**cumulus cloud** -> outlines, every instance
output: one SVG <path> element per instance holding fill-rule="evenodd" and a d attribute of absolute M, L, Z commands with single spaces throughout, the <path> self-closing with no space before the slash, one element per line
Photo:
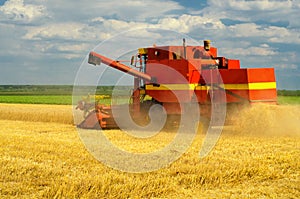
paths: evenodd
<path fill-rule="evenodd" d="M 193 29 L 201 27 L 203 28 L 212 29 L 222 29 L 224 28 L 224 24 L 219 20 L 218 20 L 211 18 L 199 16 L 195 16 L 184 14 L 176 18 L 175 17 L 171 18 L 170 17 L 161 19 L 158 23 L 160 27 L 163 27 L 178 31 L 179 32 L 188 33 L 192 31 Z"/>
<path fill-rule="evenodd" d="M 274 23 L 279 23 L 285 22 L 288 27 L 300 27 L 299 18 L 300 18 L 299 7 L 299 1 L 293 0 L 250 0 L 252 1 L 244 0 L 208 0 L 208 7 L 204 10 L 197 12 L 213 17 L 237 20 L 244 22 L 264 22 L 265 24 Z"/>
<path fill-rule="evenodd" d="M 58 47 L 58 50 L 64 52 L 82 52 L 82 51 L 87 49 L 87 48 L 91 46 L 87 44 L 82 43 L 84 44 L 71 44 L 65 45 Z"/>
<path fill-rule="evenodd" d="M 42 41 L 40 42 L 47 41 L 53 41 L 51 42 L 60 41 L 68 41 L 77 43 L 78 42 L 91 42 L 93 41 L 98 42 L 110 38 L 116 31 L 105 29 L 104 25 L 100 27 L 93 26 L 86 24 L 74 22 L 65 23 L 61 22 L 62 23 L 53 23 L 45 25 L 39 26 L 34 26 L 26 27 L 27 33 L 21 38 L 25 40 Z"/>
<path fill-rule="evenodd" d="M 293 0 L 207 0 L 206 6 L 197 11 L 187 9 L 174 0 L 161 1 L 157 0 L 148 1 L 140 0 L 130 0 L 124 1 L 114 0 L 106 1 L 102 0 L 88 2 L 84 1 L 52 0 L 7 0 L 0 8 L 0 40 L 1 44 L 0 51 L 1 61 L 3 56 L 12 52 L 17 52 L 25 58 L 28 63 L 35 63 L 37 55 L 43 64 L 50 59 L 53 65 L 66 64 L 65 59 L 73 63 L 83 58 L 87 52 L 100 42 L 108 39 L 112 40 L 121 32 L 129 30 L 137 30 L 127 33 L 128 38 L 132 39 L 131 44 L 140 43 L 141 40 L 149 45 L 155 44 L 176 44 L 181 43 L 181 39 L 175 38 L 166 39 L 166 33 L 162 31 L 155 32 L 150 29 L 164 29 L 171 30 L 189 35 L 199 41 L 203 39 L 211 39 L 213 45 L 219 48 L 220 56 L 239 59 L 247 65 L 256 66 L 264 65 L 287 69 L 289 67 L 295 69 L 300 61 L 298 46 L 300 42 L 300 16 L 299 12 L 300 1 Z M 112 48 L 123 48 L 119 42 Z"/>
<path fill-rule="evenodd" d="M 209 18 L 200 16 L 196 16 L 185 14 L 175 17 L 163 17 L 159 19 L 156 23 L 142 22 L 129 21 L 113 19 L 106 19 L 102 17 L 93 18 L 90 22 L 96 27 L 103 32 L 117 33 L 121 31 L 125 31 L 131 29 L 140 29 L 139 31 L 144 28 L 153 28 L 170 30 L 175 31 L 182 33 L 189 33 L 194 30 L 199 28 L 212 30 L 223 29 L 225 28 L 224 24 L 219 20 Z M 148 35 L 144 30 L 142 34 L 146 37 Z"/>
<path fill-rule="evenodd" d="M 288 36 L 289 32 L 286 28 L 281 27 L 277 27 L 273 26 L 265 27 L 258 25 L 254 23 L 243 23 L 241 24 L 235 24 L 237 25 L 228 26 L 228 29 L 234 37 L 272 37 L 280 35 L 280 36 L 284 37 Z"/>
<path fill-rule="evenodd" d="M 143 29 L 149 28 L 166 29 L 176 31 L 183 33 L 188 33 L 195 29 L 200 27 L 204 29 L 224 29 L 225 27 L 221 21 L 199 16 L 194 16 L 185 14 L 178 17 L 170 17 L 162 18 L 156 23 L 141 22 L 129 21 L 113 19 L 106 19 L 102 17 L 97 17 L 90 20 L 87 24 L 78 22 L 62 23 L 54 23 L 36 27 L 27 27 L 28 33 L 22 38 L 31 40 L 54 39 L 74 40 L 79 41 L 93 41 L 97 39 L 100 41 L 106 39 L 115 34 L 132 29 Z M 147 34 L 144 30 L 142 36 L 143 34 L 146 38 Z"/>
<path fill-rule="evenodd" d="M 29 23 L 41 18 L 47 16 L 47 11 L 46 7 L 42 5 L 30 4 L 24 4 L 24 0 L 9 0 L 5 2 L 3 6 L 0 6 L 0 21 L 14 22 L 25 23 Z"/>
<path fill-rule="evenodd" d="M 234 55 L 247 56 L 271 56 L 279 54 L 276 50 L 269 47 L 259 46 L 261 47 L 257 47 L 241 48 L 236 48 L 231 50 L 230 53 L 230 54 Z"/>
<path fill-rule="evenodd" d="M 47 1 L 43 4 L 51 10 L 52 15 L 55 20 L 70 20 L 85 21 L 97 17 L 112 18 L 120 20 L 129 21 L 143 22 L 147 20 L 160 18 L 165 16 L 172 15 L 172 12 L 185 9 L 180 4 L 174 1 L 169 0 L 165 1 L 157 0 L 146 1 L 142 0 L 128 0 L 120 2 L 119 0 L 115 0 L 105 1 L 103 0 L 86 2 L 88 1 L 77 1 L 76 3 L 72 1 L 50 0 L 52 1 Z"/>
<path fill-rule="evenodd" d="M 82 29 L 83 31 L 85 27 L 85 25 L 78 23 L 73 23 L 75 22 L 71 23 L 57 23 L 49 24 L 41 26 L 33 27 L 28 27 L 27 30 L 28 30 L 27 34 L 22 38 L 27 39 L 33 40 L 52 39 L 56 39 L 75 40 L 83 37 Z"/>
<path fill-rule="evenodd" d="M 271 0 L 250 0 L 252 1 L 246 0 L 210 0 L 209 2 L 208 0 L 210 6 L 216 7 L 225 6 L 230 9 L 237 10 L 247 11 L 248 10 L 272 10 L 272 11 L 276 10 L 280 10 L 288 8 L 291 8 L 293 4 L 293 2 L 289 0 L 285 1 Z"/>
<path fill-rule="evenodd" d="M 280 27 L 269 25 L 271 26 L 266 26 L 258 25 L 254 23 L 244 23 L 240 24 L 233 25 L 226 27 L 226 34 L 224 34 L 228 37 L 237 38 L 252 39 L 250 40 L 256 39 L 256 41 L 267 41 L 272 43 L 293 44 L 300 44 L 300 31 L 297 29 L 289 29 L 284 27 Z"/>

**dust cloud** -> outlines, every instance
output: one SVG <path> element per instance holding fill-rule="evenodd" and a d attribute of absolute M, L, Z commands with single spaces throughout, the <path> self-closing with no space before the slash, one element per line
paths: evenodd
<path fill-rule="evenodd" d="M 251 105 L 251 107 L 245 108 L 236 113 L 233 117 L 232 127 L 231 131 L 235 134 L 245 135 L 266 136 L 295 136 L 300 137 L 300 105 L 277 105 L 259 104 Z"/>

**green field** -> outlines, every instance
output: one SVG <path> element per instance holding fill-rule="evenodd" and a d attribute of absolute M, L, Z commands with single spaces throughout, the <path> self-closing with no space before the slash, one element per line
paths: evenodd
<path fill-rule="evenodd" d="M 70 95 L 4 95 L 0 96 L 0 103 L 13 103 L 32 104 L 59 104 L 68 105 L 72 104 L 72 96 Z"/>
<path fill-rule="evenodd" d="M 300 104 L 300 96 L 278 96 L 278 103 L 281 104 Z"/>
<path fill-rule="evenodd" d="M 12 103 L 35 104 L 59 104 L 70 105 L 72 104 L 72 100 L 73 86 L 69 85 L 39 85 L 35 86 L 31 85 L 0 85 L 0 103 Z M 300 104 L 300 91 L 278 90 L 278 104 Z M 80 91 L 75 92 L 80 95 L 76 98 L 80 99 L 90 93 L 92 94 L 95 93 L 95 88 L 91 86 L 85 86 L 80 88 Z M 114 86 L 99 86 L 96 90 L 96 95 L 111 95 Z M 104 99 L 99 102 L 106 104 L 109 103 L 109 99 Z M 127 92 L 129 88 L 123 89 L 121 87 L 120 92 Z"/>
<path fill-rule="evenodd" d="M 0 95 L 0 103 L 11 103 L 32 104 L 55 104 L 60 105 L 58 104 L 65 105 L 71 105 L 72 103 L 72 95 Z M 278 96 L 278 104 L 300 104 L 300 96 Z M 109 103 L 109 99 L 104 99 L 100 102 L 105 104 Z"/>
<path fill-rule="evenodd" d="M 33 104 L 47 104 L 68 105 L 72 104 L 73 85 L 0 85 L 0 103 L 10 103 Z M 74 101 L 80 100 L 90 94 L 110 96 L 114 87 L 112 86 L 100 86 L 96 88 L 96 92 L 94 86 L 82 86 L 80 87 L 76 87 L 76 92 L 77 96 Z M 101 99 L 100 102 L 106 104 L 110 103 L 110 99 Z M 122 92 L 123 90 L 128 91 L 128 88 L 124 89 L 123 87 L 118 89 Z"/>

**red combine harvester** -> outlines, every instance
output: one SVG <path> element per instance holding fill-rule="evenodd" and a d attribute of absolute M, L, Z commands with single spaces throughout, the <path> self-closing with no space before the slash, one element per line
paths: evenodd
<path fill-rule="evenodd" d="M 131 97 L 131 103 L 126 105 L 132 118 L 137 121 L 147 120 L 150 107 L 155 104 L 161 105 L 168 117 L 173 122 L 179 118 L 183 111 L 188 112 L 185 107 L 180 104 L 195 104 L 199 105 L 201 115 L 210 117 L 212 100 L 219 103 L 225 103 L 229 107 L 243 104 L 262 103 L 269 103 L 276 104 L 277 100 L 275 74 L 273 68 L 240 68 L 240 64 L 239 60 L 228 59 L 224 57 L 218 57 L 217 52 L 217 48 L 211 47 L 209 39 L 204 41 L 204 46 L 186 46 L 183 39 L 183 46 L 157 46 L 138 49 L 137 55 L 132 57 L 131 65 L 137 68 L 130 67 L 119 62 L 108 58 L 95 52 L 90 52 L 88 63 L 95 65 L 104 64 L 123 72 L 134 76 L 134 90 Z M 78 126 L 81 128 L 99 128 L 103 129 L 118 128 L 115 118 L 119 116 L 112 113 L 112 106 L 121 107 L 125 105 L 107 105 L 95 104 L 93 109 Z M 225 97 L 218 99 L 222 92 Z"/>

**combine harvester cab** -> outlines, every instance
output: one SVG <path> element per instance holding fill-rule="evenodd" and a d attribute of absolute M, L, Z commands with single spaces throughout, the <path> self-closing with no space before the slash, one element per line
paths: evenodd
<path fill-rule="evenodd" d="M 180 103 L 199 105 L 202 115 L 210 118 L 212 96 L 216 98 L 220 92 L 225 93 L 225 99 L 220 100 L 220 103 L 227 103 L 227 107 L 237 107 L 244 104 L 263 103 L 277 104 L 277 99 L 276 82 L 275 77 L 274 68 L 240 68 L 240 61 L 217 56 L 217 48 L 210 46 L 210 40 L 205 40 L 203 46 L 185 46 L 185 39 L 182 46 L 158 46 L 139 49 L 137 55 L 133 56 L 132 63 L 136 68 L 130 67 L 115 60 L 112 60 L 95 52 L 90 52 L 88 63 L 95 65 L 99 65 L 102 63 L 115 69 L 134 76 L 134 91 L 132 95 L 132 103 L 125 105 L 115 105 L 118 110 L 125 106 L 129 107 L 131 117 L 135 120 L 139 120 L 142 118 L 147 118 L 149 109 L 152 105 L 159 104 L 164 108 L 168 118 L 179 118 L 183 112 L 188 110 L 182 110 Z M 113 115 L 111 106 L 100 105 L 96 104 L 94 109 L 78 126 L 81 128 L 100 128 L 102 129 L 119 128 L 115 121 L 116 117 L 123 117 L 120 115 Z M 148 100 L 145 100 L 145 96 L 148 96 Z M 179 102 L 177 96 L 181 96 Z"/>

